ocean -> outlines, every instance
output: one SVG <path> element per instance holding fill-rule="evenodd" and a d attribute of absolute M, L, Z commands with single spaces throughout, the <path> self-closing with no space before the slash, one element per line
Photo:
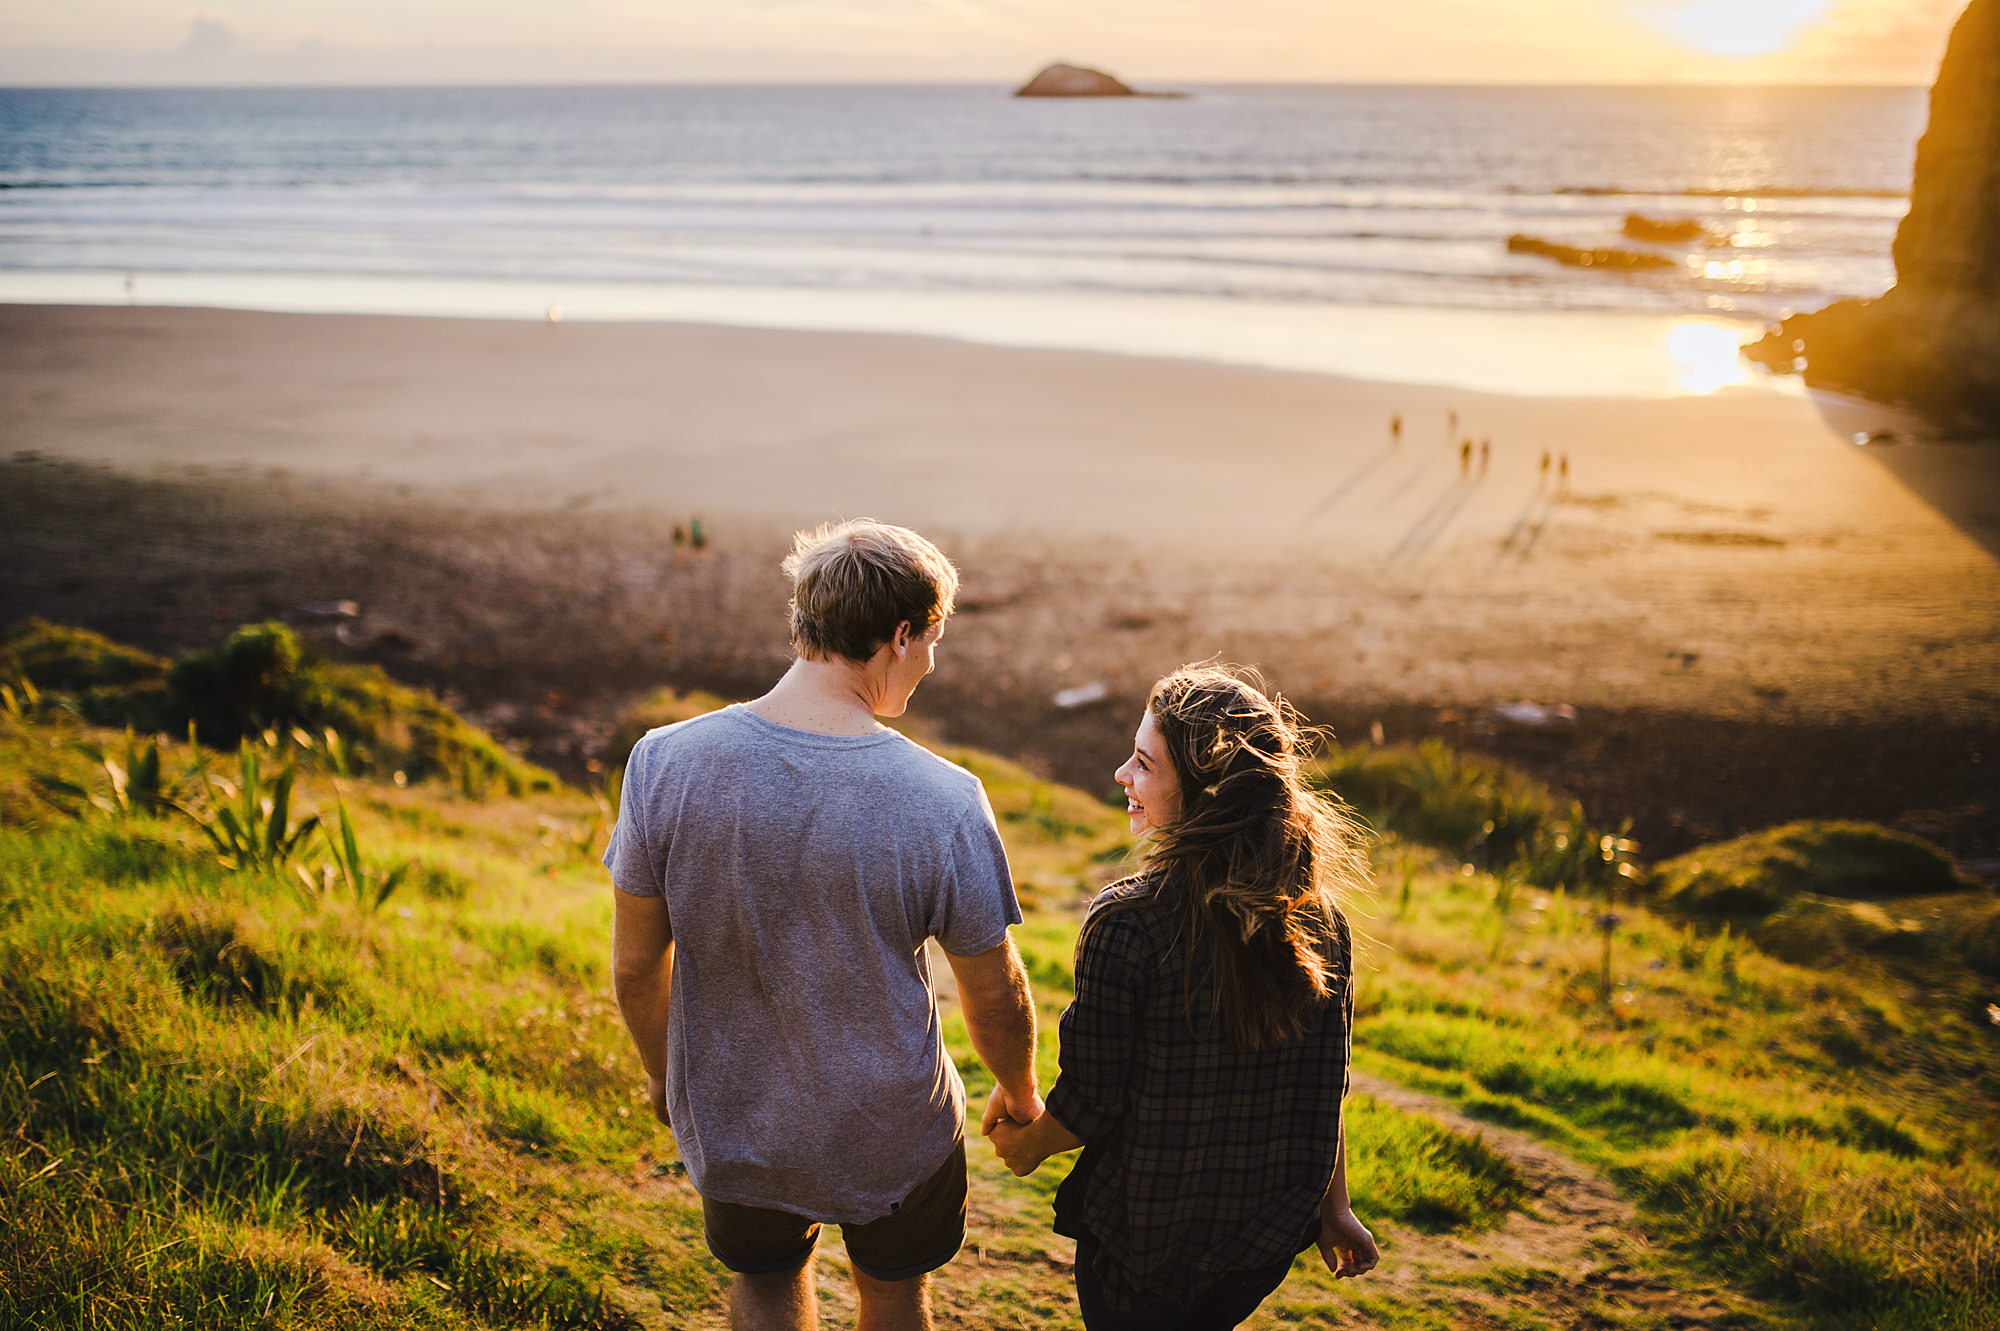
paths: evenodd
<path fill-rule="evenodd" d="M 1311 348 L 1431 337 L 1425 311 L 1539 316 L 1515 327 L 1552 327 L 1549 315 L 1591 313 L 1749 330 L 1789 312 L 1883 291 L 1927 102 L 1924 89 L 1198 87 L 1176 99 L 1015 100 L 999 87 L 663 87 L 223 90 L 0 90 L 0 298 L 132 301 L 525 317 L 679 318 L 920 332 L 1354 370 L 1353 357 Z M 1657 268 L 1579 267 L 1508 248 L 1510 236 L 1655 256 Z M 1626 216 L 1699 223 L 1701 239 L 1661 245 L 1623 235 Z"/>

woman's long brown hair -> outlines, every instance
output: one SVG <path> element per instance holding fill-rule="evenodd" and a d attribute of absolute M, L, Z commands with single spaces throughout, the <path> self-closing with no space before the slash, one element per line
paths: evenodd
<path fill-rule="evenodd" d="M 1147 702 L 1180 785 L 1180 813 L 1171 826 L 1158 830 L 1144 862 L 1144 892 L 1110 894 L 1084 922 L 1083 937 L 1102 917 L 1147 903 L 1169 912 L 1185 966 L 1190 1023 L 1194 994 L 1206 985 L 1211 997 L 1209 1016 L 1232 1046 L 1268 1050 L 1302 1037 L 1320 1007 L 1342 992 L 1349 977 L 1338 973 L 1336 940 L 1349 934 L 1339 897 L 1367 883 L 1367 864 L 1358 825 L 1333 802 L 1307 788 L 1299 775 L 1308 735 L 1293 709 L 1226 667 L 1191 664 L 1158 681 Z"/>

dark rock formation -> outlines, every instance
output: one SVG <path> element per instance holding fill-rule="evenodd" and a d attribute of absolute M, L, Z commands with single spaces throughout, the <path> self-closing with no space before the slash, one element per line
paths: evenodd
<path fill-rule="evenodd" d="M 1057 63 L 1043 69 L 1013 94 L 1017 97 L 1076 97 L 1135 96 L 1135 90 L 1111 75 L 1098 70 Z"/>
<path fill-rule="evenodd" d="M 1808 383 L 1902 404 L 1944 419 L 2000 422 L 2000 0 L 1971 0 L 1954 29 L 1932 94 L 1929 125 L 1918 147 L 1909 210 L 1893 244 L 1898 282 L 1880 299 L 1839 302 L 1823 310 L 1790 318 L 1746 353 L 1777 370 L 1803 369 Z"/>
<path fill-rule="evenodd" d="M 1709 230 L 1701 221 L 1692 218 L 1678 219 L 1653 219 L 1633 212 L 1625 217 L 1622 229 L 1626 237 L 1643 242 L 1661 244 L 1690 244 L 1712 240 Z"/>
<path fill-rule="evenodd" d="M 1676 269 L 1681 266 L 1676 260 L 1657 254 L 1606 247 L 1584 248 L 1550 241 L 1530 235 L 1516 233 L 1508 237 L 1507 252 L 1529 254 L 1551 259 L 1566 266 L 1631 270 Z"/>

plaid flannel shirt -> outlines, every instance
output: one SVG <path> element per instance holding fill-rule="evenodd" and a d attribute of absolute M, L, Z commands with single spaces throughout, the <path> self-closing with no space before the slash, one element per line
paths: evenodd
<path fill-rule="evenodd" d="M 1075 999 L 1060 1020 L 1060 1076 L 1046 1097 L 1047 1110 L 1086 1143 L 1084 1154 L 1056 1197 L 1057 1231 L 1075 1238 L 1081 1225 L 1103 1246 L 1109 1299 L 1129 1313 L 1141 1300 L 1191 1304 L 1226 1273 L 1285 1263 L 1317 1239 L 1318 1207 L 1336 1163 L 1347 1082 L 1353 998 L 1351 934 L 1342 920 L 1334 958 L 1345 996 L 1324 1006 L 1305 1037 L 1275 1050 L 1239 1051 L 1214 1030 L 1197 1033 L 1208 1010 L 1209 991 L 1198 986 L 1191 1009 L 1186 1005 L 1185 967 L 1165 912 L 1141 905 L 1107 916 L 1091 928 L 1077 958 Z M 1144 898 L 1149 885 L 1140 878 L 1108 887 L 1106 894 Z"/>

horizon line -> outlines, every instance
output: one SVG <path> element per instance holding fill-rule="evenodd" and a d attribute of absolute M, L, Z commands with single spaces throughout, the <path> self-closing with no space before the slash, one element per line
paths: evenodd
<path fill-rule="evenodd" d="M 1026 80 L 880 78 L 876 79 L 591 79 L 581 80 L 487 79 L 255 82 L 0 82 L 0 92 L 123 91 L 344 91 L 679 88 L 1017 88 Z M 1830 81 L 1729 81 L 1701 80 L 1643 81 L 1479 81 L 1340 79 L 1168 80 L 1169 86 L 1134 87 L 1138 97 L 1190 88 L 1338 88 L 1509 90 L 1838 90 L 1879 89 L 1928 90 L 1933 83 L 1870 80 Z M 1127 100 L 1121 96 L 1035 98 L 1048 101 L 1115 102 Z"/>

